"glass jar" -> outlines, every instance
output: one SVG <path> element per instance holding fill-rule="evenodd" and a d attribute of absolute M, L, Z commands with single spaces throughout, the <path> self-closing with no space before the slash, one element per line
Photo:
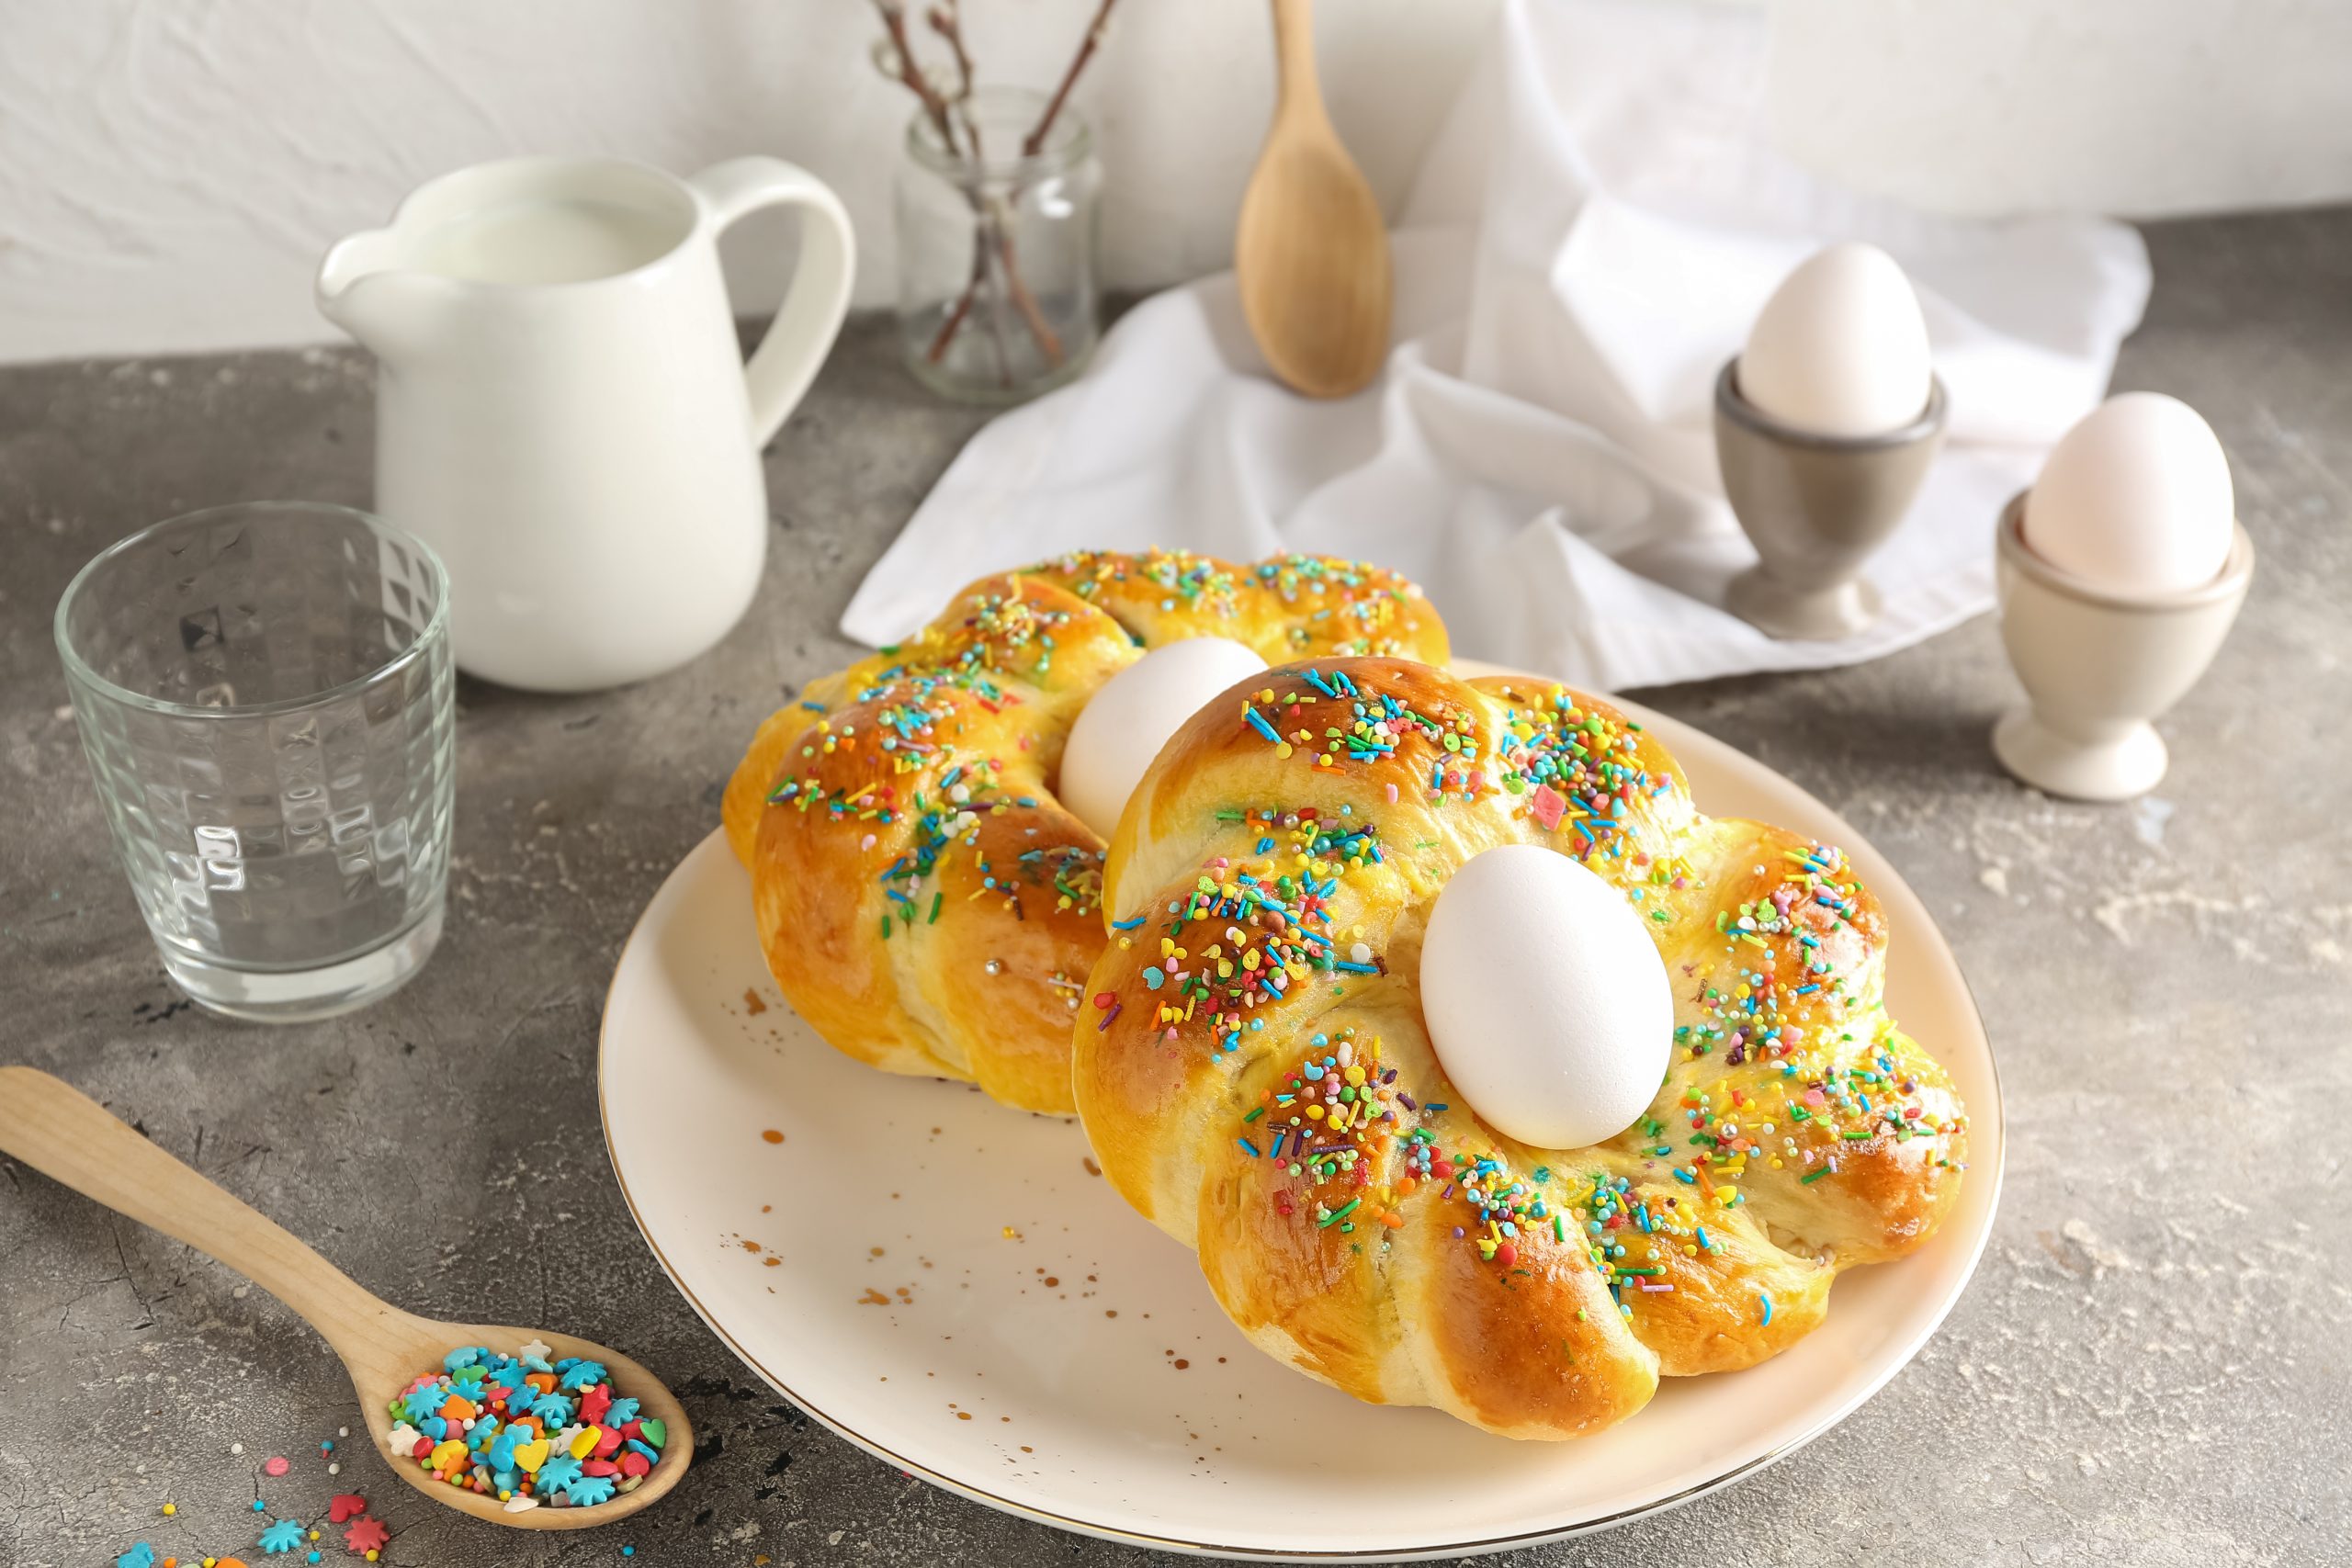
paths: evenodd
<path fill-rule="evenodd" d="M 1034 154 L 1023 146 L 1048 107 L 1043 95 L 1025 89 L 980 89 L 949 106 L 952 147 L 927 112 L 918 111 L 910 124 L 897 182 L 896 225 L 902 352 L 914 376 L 937 392 L 960 400 L 997 405 L 1020 401 L 1075 377 L 1098 340 L 1097 212 L 1101 176 L 1089 130 L 1074 110 L 1065 104 Z"/>

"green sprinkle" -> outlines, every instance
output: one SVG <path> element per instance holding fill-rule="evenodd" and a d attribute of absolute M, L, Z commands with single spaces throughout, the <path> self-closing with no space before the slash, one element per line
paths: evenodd
<path fill-rule="evenodd" d="M 935 891 L 934 897 L 926 923 L 935 923 L 939 917 L 944 902 L 944 891 Z"/>
<path fill-rule="evenodd" d="M 1802 1184 L 1808 1185 L 1833 1172 L 1831 1168 L 1825 1166 L 1806 1175 L 1800 1179 Z"/>
<path fill-rule="evenodd" d="M 1356 1209 L 1362 1201 L 1361 1197 L 1351 1200 L 1344 1205 L 1329 1215 L 1318 1223 L 1318 1228 L 1328 1228 Z"/>

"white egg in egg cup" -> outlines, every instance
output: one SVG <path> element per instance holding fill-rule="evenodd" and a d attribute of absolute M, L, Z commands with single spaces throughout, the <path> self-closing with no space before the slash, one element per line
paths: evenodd
<path fill-rule="evenodd" d="M 1841 640 L 1870 627 L 1880 613 L 1881 597 L 1860 571 L 1906 513 L 1943 440 L 1949 403 L 1941 379 L 1929 375 L 1927 404 L 1910 423 L 1864 436 L 1826 434 L 1792 426 L 1767 413 L 1741 393 L 1736 355 L 1724 365 L 1716 380 L 1714 419 L 1717 456 L 1727 500 L 1760 558 L 1726 591 L 1726 608 L 1770 636 L 1784 640 Z"/>
<path fill-rule="evenodd" d="M 2000 718 L 1993 732 L 1993 749 L 2001 764 L 2018 779 L 2052 795 L 2091 801 L 2120 801 L 2143 795 L 2162 780 L 2169 753 L 2152 723 L 2188 693 L 2214 659 L 2245 597 L 2254 568 L 2254 546 L 2243 525 L 2233 521 L 2230 549 L 2219 576 L 2188 589 L 2152 592 L 2112 590 L 2054 566 L 2029 547 L 2023 531 L 2026 491 L 2005 507 L 1996 532 L 1996 582 L 2003 644 L 2030 700 Z"/>

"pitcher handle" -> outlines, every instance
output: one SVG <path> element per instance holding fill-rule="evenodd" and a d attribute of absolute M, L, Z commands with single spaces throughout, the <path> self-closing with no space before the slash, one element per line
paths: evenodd
<path fill-rule="evenodd" d="M 811 175 L 788 162 L 763 155 L 749 155 L 717 164 L 689 178 L 718 230 L 758 209 L 772 206 L 797 206 L 803 209 L 800 252 L 795 275 L 769 328 L 746 366 L 754 446 L 765 446 L 806 392 L 844 322 L 854 271 L 855 243 L 849 219 L 835 193 Z"/>

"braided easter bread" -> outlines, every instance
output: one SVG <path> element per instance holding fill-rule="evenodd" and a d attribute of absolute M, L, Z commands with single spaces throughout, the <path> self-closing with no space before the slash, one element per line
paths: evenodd
<path fill-rule="evenodd" d="M 1500 676 L 1469 681 L 1400 660 L 1341 659 L 1280 668 L 1202 708 L 1167 746 L 1138 789 L 1109 853 L 1104 904 L 1120 932 L 1093 970 L 1072 1061 L 1079 1110 L 1105 1175 L 1136 1208 L 1196 1250 L 1219 1302 L 1258 1345 L 1367 1402 L 1431 1405 L 1511 1438 L 1561 1438 L 1599 1430 L 1644 1405 L 1659 1378 L 1741 1369 L 1773 1355 L 1821 1324 L 1836 1273 L 1916 1248 L 1956 1200 L 1966 1153 L 1965 1113 L 1942 1069 L 1898 1029 L 1883 1006 L 1884 920 L 1838 851 L 1763 824 L 1700 816 L 1667 750 L 1609 705 L 1555 685 Z M 1572 856 L 1623 892 L 1656 939 L 1676 998 L 1672 1065 L 1645 1117 L 1597 1147 L 1553 1150 L 1512 1143 L 1460 1104 L 1430 1043 L 1418 983 L 1424 931 L 1435 897 L 1470 856 L 1503 843 L 1536 843 Z"/>
<path fill-rule="evenodd" d="M 973 583 L 921 634 L 817 683 L 763 724 L 726 791 L 722 811 L 729 842 L 752 874 L 756 919 L 771 973 L 800 1015 L 839 1050 L 888 1071 L 971 1079 L 998 1100 L 1026 1110 L 1069 1113 L 1069 1030 L 1086 976 L 1107 941 L 1099 907 L 1103 842 L 1054 795 L 1063 743 L 1089 695 L 1149 648 L 1211 634 L 1247 644 L 1271 661 L 1352 652 L 1444 659 L 1443 625 L 1414 584 L 1371 565 L 1294 556 L 1240 568 L 1184 552 L 1084 553 Z"/>

